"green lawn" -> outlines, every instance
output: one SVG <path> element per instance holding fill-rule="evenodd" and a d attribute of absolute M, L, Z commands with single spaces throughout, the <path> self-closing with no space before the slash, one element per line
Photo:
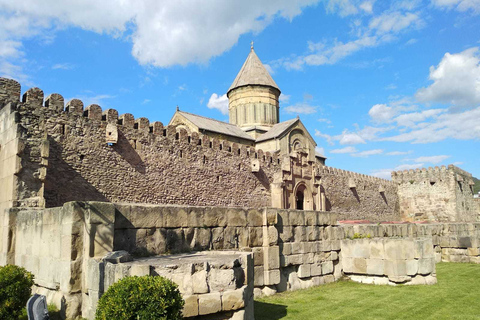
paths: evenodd
<path fill-rule="evenodd" d="M 255 301 L 255 320 L 294 319 L 308 320 L 313 319 L 460 319 L 480 319 L 480 264 L 440 263 L 437 267 L 437 284 L 429 286 L 380 286 L 361 284 L 348 281 L 342 281 L 309 289 L 282 293 Z"/>

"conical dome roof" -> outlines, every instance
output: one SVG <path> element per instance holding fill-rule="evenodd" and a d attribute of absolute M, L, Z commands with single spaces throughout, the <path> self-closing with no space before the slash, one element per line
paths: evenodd
<path fill-rule="evenodd" d="M 269 86 L 275 88 L 280 91 L 277 85 L 271 76 L 254 51 L 252 47 L 250 52 L 246 60 L 229 89 L 227 93 L 234 89 L 242 86 L 251 85 L 258 85 Z"/>

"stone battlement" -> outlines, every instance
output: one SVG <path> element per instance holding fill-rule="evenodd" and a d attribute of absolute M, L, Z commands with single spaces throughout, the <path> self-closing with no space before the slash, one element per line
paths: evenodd
<path fill-rule="evenodd" d="M 392 180 L 399 184 L 408 182 L 413 183 L 423 182 L 428 180 L 429 182 L 434 183 L 439 180 L 441 181 L 446 180 L 448 176 L 452 177 L 453 176 L 458 180 L 467 180 L 468 183 L 473 182 L 471 174 L 451 164 L 447 166 L 449 167 L 443 166 L 439 167 L 437 166 L 433 167 L 413 169 L 401 171 L 396 171 L 392 172 Z"/>
<path fill-rule="evenodd" d="M 386 184 L 390 184 L 393 182 L 392 181 L 385 179 L 380 178 L 359 173 L 354 172 L 336 168 L 327 166 L 323 166 L 323 167 L 318 168 L 318 172 L 321 176 L 321 173 L 329 173 L 333 175 L 344 176 L 353 178 L 357 181 L 376 182 Z"/>

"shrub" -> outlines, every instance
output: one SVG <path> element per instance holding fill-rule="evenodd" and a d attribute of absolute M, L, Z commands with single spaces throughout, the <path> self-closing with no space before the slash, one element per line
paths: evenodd
<path fill-rule="evenodd" d="M 139 277 L 135 276 L 133 277 L 126 277 L 109 287 L 105 294 L 100 298 L 96 312 L 96 320 L 103 320 L 111 319 L 122 320 L 135 320 L 139 319 L 144 320 L 156 319 L 171 320 L 182 319 L 182 310 L 184 303 L 176 284 L 165 278 L 158 276 L 145 276 Z"/>
<path fill-rule="evenodd" d="M 31 289 L 34 283 L 34 276 L 23 268 L 13 265 L 7 265 L 0 268 L 0 319 L 16 319 L 21 313 L 26 306 L 26 304 L 31 295 Z"/>

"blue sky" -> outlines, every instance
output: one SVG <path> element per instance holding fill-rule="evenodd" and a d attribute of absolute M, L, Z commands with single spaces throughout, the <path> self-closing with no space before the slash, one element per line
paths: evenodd
<path fill-rule="evenodd" d="M 168 123 L 177 105 L 183 110 L 228 122 L 226 92 L 249 53 L 251 40 L 257 53 L 282 91 L 280 110 L 281 122 L 299 116 L 318 144 L 318 151 L 324 153 L 330 166 L 386 178 L 391 170 L 455 164 L 479 177 L 480 131 L 480 0 L 384 1 L 365 0 L 295 1 L 284 0 L 274 1 L 142 1 L 86 0 L 68 1 L 0 0 L 0 75 L 16 79 L 22 84 L 22 92 L 33 86 L 40 87 L 46 94 L 59 93 L 67 99 L 80 98 L 86 105 L 97 102 L 103 109 L 114 108 L 123 113 Z"/>

